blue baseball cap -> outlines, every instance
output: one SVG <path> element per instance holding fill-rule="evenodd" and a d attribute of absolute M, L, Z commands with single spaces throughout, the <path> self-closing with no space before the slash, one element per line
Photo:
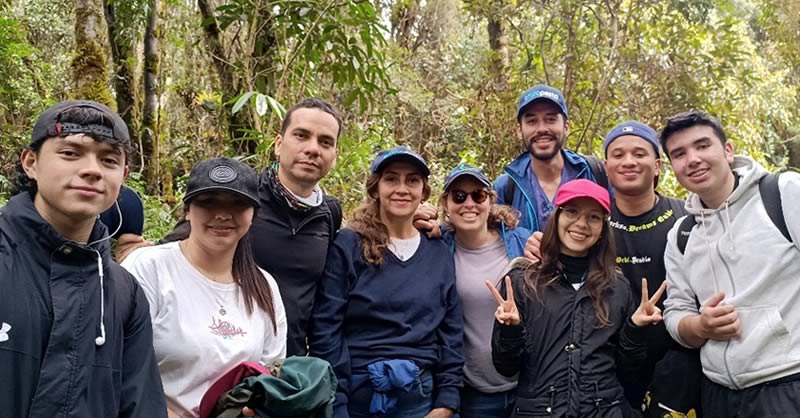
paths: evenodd
<path fill-rule="evenodd" d="M 621 123 L 615 126 L 607 135 L 604 142 L 604 151 L 607 155 L 608 148 L 613 141 L 622 136 L 629 135 L 640 137 L 651 144 L 658 158 L 660 158 L 660 152 L 659 148 L 658 135 L 654 129 L 643 123 L 637 121 L 630 120 Z"/>
<path fill-rule="evenodd" d="M 517 109 L 517 120 L 519 120 L 525 107 L 537 100 L 546 100 L 551 102 L 557 106 L 566 119 L 568 116 L 568 112 L 564 97 L 561 91 L 553 87 L 542 84 L 537 84 L 529 89 L 519 97 Z"/>
<path fill-rule="evenodd" d="M 397 161 L 405 161 L 410 163 L 420 170 L 421 174 L 427 177 L 430 175 L 430 171 L 425 160 L 419 155 L 407 147 L 401 146 L 400 146 L 386 150 L 380 151 L 371 164 L 371 173 L 376 174 L 383 170 L 387 164 Z"/>
<path fill-rule="evenodd" d="M 479 168 L 466 163 L 461 163 L 452 170 L 446 177 L 444 185 L 444 190 L 447 191 L 454 182 L 459 178 L 466 176 L 472 177 L 487 187 L 491 188 L 491 182 Z"/>

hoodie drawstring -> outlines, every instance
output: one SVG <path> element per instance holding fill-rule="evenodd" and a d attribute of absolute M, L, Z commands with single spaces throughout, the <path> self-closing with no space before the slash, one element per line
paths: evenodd
<path fill-rule="evenodd" d="M 725 208 L 724 212 L 727 225 L 726 224 L 727 229 L 727 233 L 730 244 L 730 250 L 735 254 L 736 250 L 735 249 L 735 242 L 733 238 L 732 231 L 732 226 L 730 218 L 729 209 L 729 200 L 725 199 Z"/>
<path fill-rule="evenodd" d="M 703 236 L 707 253 L 707 256 L 711 261 L 713 256 L 711 249 L 711 244 L 708 239 L 708 228 L 706 224 L 705 217 L 705 213 L 700 213 L 700 217 L 701 225 L 704 230 L 701 235 Z M 715 294 L 719 292 L 718 281 L 714 266 L 714 261 L 708 264 L 710 264 L 712 272 L 713 280 L 714 292 Z"/>

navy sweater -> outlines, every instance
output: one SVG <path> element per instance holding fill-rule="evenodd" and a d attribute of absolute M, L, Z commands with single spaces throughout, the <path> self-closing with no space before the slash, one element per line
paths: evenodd
<path fill-rule="evenodd" d="M 333 367 L 338 380 L 336 399 L 337 417 L 346 409 L 352 375 L 366 373 L 367 364 L 380 360 L 401 359 L 414 361 L 421 369 L 430 369 L 434 379 L 433 408 L 444 407 L 457 409 L 459 405 L 459 389 L 462 383 L 463 351 L 463 318 L 455 284 L 455 271 L 453 259 L 444 241 L 428 239 L 423 233 L 417 253 L 403 262 L 387 250 L 382 266 L 367 264 L 362 257 L 361 240 L 355 232 L 349 229 L 342 229 L 329 250 L 323 277 L 318 287 L 309 342 L 311 355 L 327 360 Z"/>

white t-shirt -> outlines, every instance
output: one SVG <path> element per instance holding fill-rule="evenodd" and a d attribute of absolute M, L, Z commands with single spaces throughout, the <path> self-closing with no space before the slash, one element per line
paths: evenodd
<path fill-rule="evenodd" d="M 254 315 L 248 315 L 242 295 L 235 284 L 224 284 L 209 280 L 190 264 L 181 251 L 177 241 L 162 245 L 142 248 L 133 252 L 121 264 L 136 277 L 149 301 L 155 351 L 169 408 L 183 417 L 197 417 L 200 402 L 208 387 L 221 375 L 241 362 L 258 361 L 269 366 L 276 361 L 285 358 L 287 327 L 284 307 L 277 284 L 269 273 L 261 271 L 271 288 L 278 332 L 273 331 L 272 323 L 267 314 L 254 305 Z"/>
<path fill-rule="evenodd" d="M 414 237 L 407 239 L 390 238 L 390 241 L 387 248 L 398 257 L 402 261 L 407 260 L 413 256 L 420 245 L 421 237 L 418 233 Z"/>

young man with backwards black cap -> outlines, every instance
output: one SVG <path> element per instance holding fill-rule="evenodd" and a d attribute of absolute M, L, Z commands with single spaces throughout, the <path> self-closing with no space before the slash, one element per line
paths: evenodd
<path fill-rule="evenodd" d="M 0 378 L 11 390 L 0 391 L 0 412 L 15 417 L 166 417 L 166 407 L 153 350 L 152 331 L 147 300 L 133 277 L 111 260 L 108 231 L 96 216 L 114 204 L 126 175 L 130 141 L 125 124 L 111 109 L 91 101 L 67 101 L 50 108 L 42 114 L 34 127 L 31 144 L 21 154 L 17 177 L 18 192 L 0 212 Z"/>

